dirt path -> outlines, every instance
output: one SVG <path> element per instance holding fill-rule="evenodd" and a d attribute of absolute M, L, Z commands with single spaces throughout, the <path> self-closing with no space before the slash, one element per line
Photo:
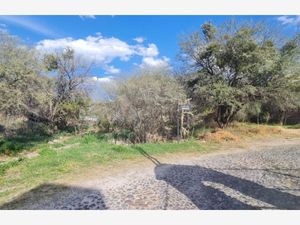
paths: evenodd
<path fill-rule="evenodd" d="M 118 166 L 95 169 L 91 171 L 86 171 L 84 175 L 78 178 L 40 186 L 7 204 L 2 206 L 3 209 L 300 209 L 300 139 L 277 139 L 275 140 L 262 140 L 249 143 L 245 147 L 235 148 L 227 146 L 223 150 L 207 154 L 175 154 L 154 158 L 145 152 L 145 159 L 125 162 Z"/>

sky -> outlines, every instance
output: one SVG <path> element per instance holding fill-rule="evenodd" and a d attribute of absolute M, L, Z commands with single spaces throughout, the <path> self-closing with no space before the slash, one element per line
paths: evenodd
<path fill-rule="evenodd" d="M 150 66 L 154 67 L 165 66 L 170 68 L 174 68 L 178 62 L 176 58 L 179 52 L 179 40 L 180 36 L 197 31 L 204 22 L 211 22 L 217 26 L 232 18 L 232 16 L 121 16 L 96 16 L 92 15 L 82 16 L 75 16 L 0 16 L 0 29 L 5 30 L 11 34 L 19 37 L 27 44 L 34 47 L 43 52 L 52 52 L 58 49 L 68 46 L 72 47 L 79 56 L 95 65 L 91 75 L 95 82 L 106 83 L 115 78 L 124 76 L 131 71 L 136 69 Z M 264 21 L 272 27 L 277 27 L 281 33 L 288 37 L 299 31 L 300 23 L 300 16 L 279 16 L 234 16 L 236 20 L 243 20 Z"/>

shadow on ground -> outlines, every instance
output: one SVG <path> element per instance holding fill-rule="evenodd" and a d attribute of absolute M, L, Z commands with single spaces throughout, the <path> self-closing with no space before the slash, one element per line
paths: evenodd
<path fill-rule="evenodd" d="M 60 185 L 54 184 L 43 184 L 25 193 L 19 197 L 11 201 L 0 206 L 0 209 L 35 209 L 42 210 L 44 209 L 49 210 L 53 209 L 78 210 L 100 210 L 107 209 L 103 197 L 99 191 L 91 189 L 69 186 Z"/>
<path fill-rule="evenodd" d="M 259 209 L 268 208 L 266 207 L 249 204 L 239 200 L 241 195 L 249 197 L 274 206 L 269 208 L 284 209 L 300 209 L 300 197 L 284 192 L 271 188 L 267 188 L 261 185 L 251 181 L 233 176 L 211 169 L 199 166 L 176 165 L 168 164 L 161 164 L 156 166 L 155 171 L 156 179 L 163 180 L 176 189 L 185 195 L 200 209 Z M 229 196 L 227 192 L 232 192 Z"/>
<path fill-rule="evenodd" d="M 155 158 L 149 155 L 146 151 L 141 148 L 136 149 L 145 157 L 156 165 L 154 172 L 155 172 L 156 179 L 165 181 L 166 182 L 189 198 L 199 209 L 262 209 L 266 208 L 285 209 L 300 209 L 300 197 L 272 188 L 265 187 L 255 182 L 234 176 L 209 168 L 194 165 L 184 165 L 162 164 Z M 282 175 L 297 178 L 297 176 L 293 176 L 285 173 L 280 173 Z M 235 168 L 235 170 L 245 170 L 245 168 Z M 278 173 L 273 171 L 265 170 L 271 173 Z M 248 201 L 250 196 L 252 204 Z M 170 198 L 170 196 L 166 196 L 166 198 Z M 243 198 L 245 195 L 247 199 Z M 263 205 L 270 205 L 267 207 Z"/>
<path fill-rule="evenodd" d="M 235 176 L 230 175 L 225 172 L 227 168 L 208 168 L 196 165 L 185 165 L 163 164 L 140 147 L 135 149 L 156 165 L 154 171 L 157 180 L 165 181 L 170 186 L 171 186 L 186 196 L 198 209 L 265 209 L 269 208 L 276 209 L 300 209 L 300 197 L 274 188 L 270 188 L 249 180 Z M 98 190 L 91 189 L 72 186 L 67 186 L 56 184 L 44 184 L 25 193 L 19 197 L 1 206 L 0 209 L 72 209 L 76 210 L 89 209 L 107 209 L 104 198 Z M 168 209 L 168 202 L 172 197 L 167 190 L 164 199 L 165 203 L 164 209 Z M 289 176 L 293 179 L 298 179 L 298 176 L 292 176 L 285 171 L 279 175 Z M 242 172 L 248 169 L 243 168 L 234 168 L 231 170 L 239 170 Z M 274 172 L 270 170 L 270 175 Z"/>

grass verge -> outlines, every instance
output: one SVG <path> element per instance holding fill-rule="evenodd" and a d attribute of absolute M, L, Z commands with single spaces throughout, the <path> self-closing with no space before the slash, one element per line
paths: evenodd
<path fill-rule="evenodd" d="M 135 158 L 142 157 L 142 151 L 152 156 L 168 153 L 191 152 L 206 152 L 215 149 L 218 144 L 226 141 L 239 142 L 247 138 L 262 137 L 284 137 L 293 135 L 299 137 L 300 130 L 292 129 L 287 129 L 276 126 L 272 126 L 249 124 L 242 124 L 238 123 L 224 130 L 211 130 L 207 129 L 199 131 L 199 135 L 205 140 L 205 142 L 194 139 L 181 142 L 151 143 L 132 145 L 117 145 L 109 142 L 108 137 L 94 134 L 88 134 L 81 136 L 68 136 L 64 135 L 51 140 L 39 140 L 35 143 L 25 145 L 28 150 L 19 154 L 19 157 L 13 156 L 7 160 L 0 163 L 0 205 L 13 197 L 41 184 L 63 178 L 69 174 L 80 173 L 81 170 L 114 163 Z M 34 155 L 29 153 L 35 153 Z"/>
<path fill-rule="evenodd" d="M 150 155 L 157 155 L 166 153 L 181 152 L 200 152 L 208 149 L 208 145 L 203 145 L 196 140 L 190 140 L 182 142 L 154 143 L 131 145 L 115 145 L 93 134 L 89 134 L 82 136 L 72 136 L 68 138 L 63 138 L 56 142 L 47 142 L 34 146 L 38 154 L 35 158 L 30 158 L 22 157 L 17 159 L 9 160 L 0 164 L 0 204 L 17 195 L 45 182 L 50 182 L 54 180 L 59 179 L 68 174 L 78 172 L 82 169 L 90 167 L 109 164 L 132 158 L 142 157 L 141 150 L 146 152 Z"/>

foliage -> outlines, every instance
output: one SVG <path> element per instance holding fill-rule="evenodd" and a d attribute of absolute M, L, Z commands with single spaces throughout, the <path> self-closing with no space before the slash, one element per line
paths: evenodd
<path fill-rule="evenodd" d="M 299 47 L 298 38 L 293 39 L 285 43 L 282 47 L 277 47 L 271 36 L 262 38 L 263 35 L 261 27 L 257 27 L 246 24 L 239 25 L 231 23 L 227 26 L 225 31 L 220 28 L 218 29 L 210 23 L 206 23 L 201 26 L 201 31 L 193 33 L 185 38 L 181 41 L 182 60 L 192 65 L 194 69 L 193 73 L 183 79 L 187 92 L 197 106 L 200 113 L 205 111 L 213 113 L 215 120 L 221 128 L 226 127 L 234 118 L 239 111 L 246 105 L 259 103 L 267 107 L 283 112 L 296 108 L 299 104 L 299 69 Z M 256 114 L 259 114 L 260 109 L 256 108 Z M 295 81 L 298 82 L 295 88 Z"/>
<path fill-rule="evenodd" d="M 67 48 L 55 54 L 43 55 L 33 48 L 30 48 L 23 44 L 19 39 L 4 32 L 0 32 L 0 110 L 1 124 L 6 135 L 15 135 L 15 131 L 20 133 L 21 129 L 10 129 L 5 125 L 5 121 L 10 118 L 23 121 L 22 129 L 27 128 L 26 132 L 30 132 L 31 128 L 44 127 L 42 132 L 51 133 L 56 132 L 56 130 L 75 129 L 81 125 L 81 119 L 86 112 L 90 102 L 88 95 L 84 89 L 83 85 L 90 68 L 76 58 L 73 49 Z M 47 76 L 48 71 L 51 71 L 52 77 Z"/>
<path fill-rule="evenodd" d="M 176 124 L 177 104 L 185 99 L 185 94 L 183 88 L 169 75 L 164 71 L 142 71 L 137 75 L 132 77 L 126 81 L 119 83 L 116 92 L 116 99 L 114 104 L 110 105 L 111 109 L 111 123 L 118 129 L 124 129 L 129 130 L 134 133 L 134 142 L 143 142 L 150 141 L 148 135 L 157 135 L 165 137 L 171 136 Z"/>
<path fill-rule="evenodd" d="M 39 52 L 36 48 L 27 46 L 16 37 L 0 30 L 0 135 L 3 140 L 1 144 L 1 152 L 20 152 L 24 147 L 15 139 L 24 136 L 49 136 L 64 130 L 82 133 L 87 126 L 86 118 L 98 119 L 98 131 L 104 141 L 112 135 L 114 139 L 129 143 L 159 142 L 174 138 L 176 133 L 176 125 L 178 117 L 178 104 L 185 103 L 192 99 L 193 118 L 188 120 L 191 124 L 187 129 L 210 127 L 211 121 L 223 128 L 235 120 L 246 122 L 267 123 L 279 123 L 284 124 L 291 113 L 299 114 L 300 104 L 300 35 L 278 43 L 270 32 L 262 26 L 247 23 L 241 24 L 230 22 L 219 28 L 210 23 L 202 24 L 201 30 L 184 37 L 180 43 L 181 52 L 180 57 L 186 65 L 186 69 L 178 79 L 171 75 L 169 68 L 145 68 L 123 80 L 115 80 L 102 86 L 107 92 L 108 100 L 99 102 L 93 101 L 87 88 L 90 80 L 90 71 L 93 66 L 77 56 L 73 49 L 68 47 L 51 53 Z M 28 141 L 24 140 L 24 146 Z"/>
<path fill-rule="evenodd" d="M 39 76 L 42 70 L 42 66 L 39 62 L 37 53 L 34 50 L 27 47 L 18 39 L 4 32 L 0 31 L 0 107 L 0 113 L 7 115 L 26 115 L 34 111 L 34 107 L 39 101 L 39 94 L 41 94 L 39 82 L 41 78 Z"/>
<path fill-rule="evenodd" d="M 69 127 L 75 128 L 80 125 L 81 118 L 86 112 L 88 108 L 90 100 L 88 95 L 85 90 L 83 85 L 86 81 L 89 71 L 90 67 L 82 62 L 75 56 L 75 52 L 70 48 L 65 48 L 62 52 L 58 52 L 55 54 L 45 55 L 44 60 L 46 67 L 49 71 L 56 72 L 56 76 L 54 88 L 54 96 L 52 100 L 51 113 L 50 119 L 52 123 L 59 129 L 65 129 Z"/>

